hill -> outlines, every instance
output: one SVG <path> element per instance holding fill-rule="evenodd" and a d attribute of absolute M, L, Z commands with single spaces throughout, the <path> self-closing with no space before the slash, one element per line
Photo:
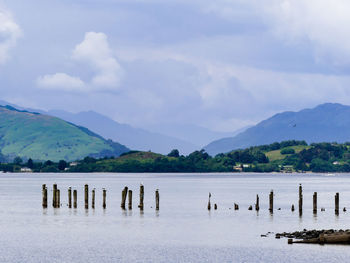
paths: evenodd
<path fill-rule="evenodd" d="M 252 146 L 258 145 L 269 144 L 277 141 L 294 140 L 304 140 L 309 143 L 322 142 L 343 142 L 350 141 L 350 106 L 332 103 L 327 103 L 318 106 L 312 109 L 305 109 L 298 112 L 285 112 L 277 114 L 268 119 L 263 121 L 241 133 L 233 137 L 229 137 L 214 141 L 204 148 L 208 153 L 213 155 L 224 152 L 228 152 L 237 149 L 241 149 Z"/>
<path fill-rule="evenodd" d="M 58 118 L 36 113 L 20 110 L 10 106 L 0 106 L 0 117 L 1 121 L 0 128 L 0 144 L 1 154 L 10 159 L 19 156 L 25 158 L 31 158 L 35 160 L 49 160 L 56 161 L 61 159 L 68 160 L 82 159 L 86 156 L 102 157 L 107 156 L 118 156 L 122 153 L 128 151 L 129 149 L 118 143 L 106 140 L 85 128 L 69 123 Z"/>
<path fill-rule="evenodd" d="M 103 115 L 93 111 L 89 111 L 76 113 L 72 113 L 60 110 L 52 110 L 46 113 L 49 115 L 55 116 L 72 123 L 86 127 L 92 131 L 106 138 L 115 140 L 132 149 L 146 151 L 152 150 L 154 152 L 165 154 L 169 153 L 172 149 L 179 149 L 183 154 L 187 154 L 201 147 L 200 146 L 181 139 L 142 129 L 133 127 L 127 124 L 121 124 Z"/>

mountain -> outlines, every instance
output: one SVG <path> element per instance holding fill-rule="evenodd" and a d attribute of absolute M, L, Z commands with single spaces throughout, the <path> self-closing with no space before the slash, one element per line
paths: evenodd
<path fill-rule="evenodd" d="M 350 106 L 343 105 L 335 103 L 327 103 L 318 106 L 312 109 L 305 109 L 298 112 L 285 112 L 277 114 L 263 121 L 241 133 L 233 137 L 229 137 L 214 141 L 206 146 L 205 149 L 209 154 L 213 155 L 230 151 L 236 149 L 259 145 L 268 144 L 275 142 L 287 140 L 304 140 L 309 143 L 318 142 L 343 142 L 350 141 Z"/>
<path fill-rule="evenodd" d="M 152 131 L 155 130 L 162 134 L 165 134 L 172 137 L 178 138 L 182 140 L 188 141 L 198 146 L 198 150 L 212 141 L 225 137 L 230 137 L 234 136 L 239 133 L 239 131 L 231 132 L 219 132 L 215 131 L 199 126 L 191 124 L 158 124 L 156 125 L 147 126 L 147 129 Z"/>
<path fill-rule="evenodd" d="M 0 106 L 0 144 L 1 154 L 10 159 L 16 156 L 38 160 L 49 160 L 56 161 L 63 159 L 69 161 L 83 158 L 87 156 L 99 157 L 110 156 L 118 156 L 122 153 L 129 151 L 129 149 L 118 143 L 106 140 L 85 128 L 69 123 L 58 118 L 42 114 L 17 109 L 11 106 Z"/>
<path fill-rule="evenodd" d="M 154 132 L 151 132 L 140 128 L 136 128 L 126 124 L 121 124 L 101 114 L 91 111 L 75 113 L 59 110 L 51 110 L 47 112 L 48 115 L 55 116 L 72 123 L 86 127 L 92 131 L 106 138 L 117 141 L 130 148 L 136 150 L 148 151 L 151 150 L 158 153 L 167 154 L 173 149 L 178 149 L 181 154 L 188 154 L 200 148 L 200 146 L 180 139 Z"/>

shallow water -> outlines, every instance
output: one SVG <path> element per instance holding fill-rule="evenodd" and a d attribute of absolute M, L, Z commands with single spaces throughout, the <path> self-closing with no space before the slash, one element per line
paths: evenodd
<path fill-rule="evenodd" d="M 350 255 L 350 247 L 335 245 L 308 245 L 298 244 L 288 245 L 286 239 L 275 239 L 274 235 L 264 238 L 259 236 L 268 232 L 278 232 L 308 229 L 350 228 L 350 212 L 340 212 L 339 216 L 334 215 L 334 194 L 340 192 L 340 207 L 350 207 L 350 175 L 336 175 L 331 177 L 323 175 L 309 174 L 296 175 L 292 174 L 115 174 L 0 174 L 0 262 L 205 262 L 347 262 Z M 86 182 L 90 188 L 96 187 L 96 209 L 84 210 L 83 189 Z M 133 211 L 122 211 L 120 207 L 121 191 L 126 184 L 133 192 Z M 303 216 L 299 217 L 298 212 L 291 213 L 290 207 L 293 202 L 297 206 L 299 182 L 303 184 L 304 204 Z M 78 209 L 67 209 L 67 190 L 69 186 L 78 190 Z M 51 208 L 53 183 L 57 183 L 60 190 L 62 207 L 58 209 Z M 142 214 L 137 207 L 139 184 L 145 185 L 145 209 Z M 312 214 L 312 193 L 318 191 L 318 206 L 326 208 L 325 212 L 318 211 L 317 217 Z M 43 210 L 41 206 L 41 186 L 44 182 L 48 187 L 48 209 Z M 271 189 L 275 190 L 275 210 L 272 216 L 268 210 L 268 195 Z M 212 203 L 218 203 L 218 210 L 209 212 L 206 208 L 207 204 L 208 192 L 212 192 Z M 248 206 L 255 203 L 256 193 L 260 196 L 260 212 L 248 211 Z M 154 191 L 158 187 L 160 191 L 160 212 L 155 212 Z M 102 187 L 107 188 L 107 209 L 102 209 Z M 234 201 L 240 205 L 240 211 L 232 210 Z"/>

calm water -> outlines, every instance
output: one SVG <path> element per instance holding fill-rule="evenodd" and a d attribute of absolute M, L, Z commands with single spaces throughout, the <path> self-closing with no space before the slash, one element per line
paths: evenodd
<path fill-rule="evenodd" d="M 179 175 L 160 174 L 154 175 L 134 174 L 0 174 L 0 262 L 245 262 L 348 262 L 350 257 L 350 247 L 331 245 L 304 245 L 298 244 L 288 245 L 286 239 L 275 239 L 273 235 L 266 238 L 259 237 L 269 231 L 278 232 L 307 229 L 340 228 L 350 228 L 350 175 L 336 175 L 332 177 L 321 175 L 238 174 L 203 174 Z M 41 206 L 41 186 L 44 182 L 49 186 L 49 206 L 52 201 L 52 184 L 57 183 L 61 193 L 62 208 L 43 210 Z M 134 208 L 131 212 L 120 210 L 121 189 L 126 185 L 134 191 Z M 83 189 L 85 182 L 96 189 L 96 209 L 85 211 L 83 201 Z M 303 184 L 304 196 L 304 213 L 300 219 L 297 212 L 291 213 L 290 208 L 292 203 L 297 204 L 299 182 Z M 67 209 L 67 189 L 70 185 L 78 190 L 78 209 Z M 137 207 L 139 183 L 145 184 L 145 211 L 141 214 Z M 334 215 L 334 192 L 340 192 L 340 207 L 349 206 L 349 212 L 340 212 L 339 216 Z M 325 212 L 319 212 L 316 218 L 312 213 L 312 193 L 318 191 L 318 206 L 327 208 Z M 275 193 L 275 208 L 282 208 L 271 216 L 268 211 L 268 194 L 272 188 Z M 212 193 L 212 202 L 218 203 L 218 211 L 206 211 L 208 191 Z M 155 188 L 160 188 L 160 212 L 154 210 L 154 192 Z M 256 193 L 260 196 L 260 212 L 248 211 L 248 206 L 255 203 Z M 102 187 L 107 188 L 107 210 L 102 209 Z M 232 209 L 234 201 L 241 206 L 239 212 Z"/>

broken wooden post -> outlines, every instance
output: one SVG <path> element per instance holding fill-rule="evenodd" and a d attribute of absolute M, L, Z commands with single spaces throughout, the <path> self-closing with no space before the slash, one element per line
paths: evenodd
<path fill-rule="evenodd" d="M 159 191 L 158 188 L 155 192 L 155 196 L 156 206 L 156 210 L 159 210 Z"/>
<path fill-rule="evenodd" d="M 106 191 L 103 187 L 103 209 L 106 209 Z"/>
<path fill-rule="evenodd" d="M 211 202 L 210 201 L 211 197 L 211 193 L 209 191 L 209 195 L 207 208 L 210 212 L 211 209 Z"/>
<path fill-rule="evenodd" d="M 45 184 L 43 184 L 42 187 L 42 204 L 43 208 L 47 208 L 47 189 Z"/>
<path fill-rule="evenodd" d="M 128 187 L 124 187 L 124 189 L 122 191 L 121 207 L 121 208 L 125 210 L 126 205 L 125 207 L 125 205 L 128 191 Z"/>
<path fill-rule="evenodd" d="M 132 190 L 129 190 L 128 193 L 128 209 L 131 210 L 132 210 Z"/>
<path fill-rule="evenodd" d="M 217 210 L 217 204 L 215 202 L 214 206 L 214 210 Z"/>
<path fill-rule="evenodd" d="M 259 197 L 257 194 L 256 199 L 255 210 L 258 211 L 259 211 L 260 207 L 259 206 Z"/>
<path fill-rule="evenodd" d="M 302 214 L 303 206 L 303 199 L 302 190 L 302 186 L 300 183 L 299 188 L 299 212 L 300 216 Z"/>
<path fill-rule="evenodd" d="M 58 188 L 56 191 L 56 200 L 57 204 L 56 202 L 56 208 L 60 208 L 60 191 Z"/>
<path fill-rule="evenodd" d="M 95 187 L 92 191 L 92 209 L 95 209 Z"/>
<path fill-rule="evenodd" d="M 292 213 L 293 212 L 295 211 L 295 207 L 294 204 L 292 204 L 291 209 Z"/>
<path fill-rule="evenodd" d="M 76 208 L 77 208 L 77 190 L 74 190 L 73 193 L 73 207 Z"/>
<path fill-rule="evenodd" d="M 70 186 L 68 189 L 68 207 L 71 208 L 72 208 L 72 190 Z"/>
<path fill-rule="evenodd" d="M 313 197 L 313 213 L 316 214 L 317 212 L 317 192 L 314 192 Z"/>
<path fill-rule="evenodd" d="M 339 214 L 339 193 L 336 193 L 335 198 L 335 213 L 338 214 Z"/>
<path fill-rule="evenodd" d="M 234 204 L 234 210 L 239 210 L 239 205 L 235 203 Z"/>
<path fill-rule="evenodd" d="M 270 213 L 273 213 L 273 191 L 272 189 L 269 195 L 269 209 Z"/>
<path fill-rule="evenodd" d="M 53 208 L 56 208 L 56 202 L 57 204 L 56 199 L 57 184 L 53 184 L 53 203 L 52 201 Z"/>
<path fill-rule="evenodd" d="M 140 202 L 138 208 L 139 206 L 140 210 L 143 210 L 144 208 L 144 187 L 141 183 L 140 188 Z"/>
<path fill-rule="evenodd" d="M 89 185 L 85 184 L 84 191 L 84 195 L 85 199 L 84 197 L 85 201 L 85 209 L 88 209 L 88 197 L 89 193 L 88 192 L 88 186 Z"/>

